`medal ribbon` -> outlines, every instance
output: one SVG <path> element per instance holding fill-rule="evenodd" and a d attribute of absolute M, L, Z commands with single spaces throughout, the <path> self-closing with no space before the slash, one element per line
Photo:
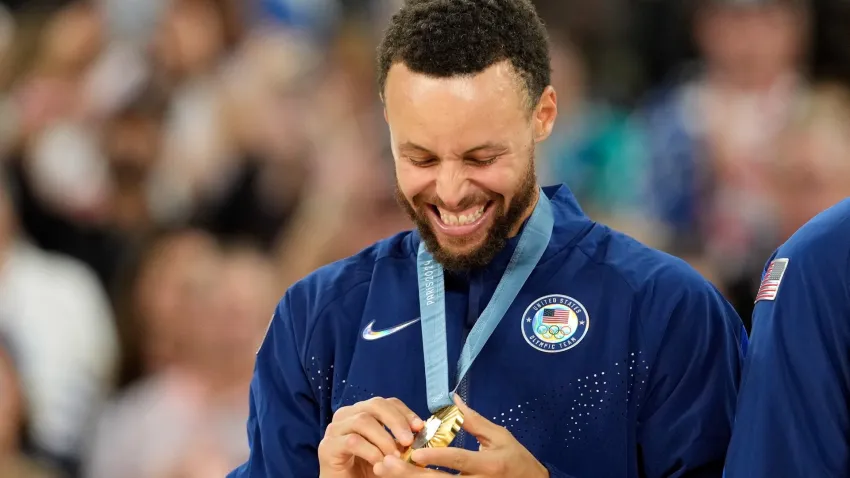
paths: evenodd
<path fill-rule="evenodd" d="M 554 221 L 551 203 L 541 189 L 536 206 L 520 237 L 516 248 L 504 273 L 490 301 L 470 332 L 461 352 L 457 366 L 457 387 L 513 302 L 545 251 L 551 238 Z M 428 407 L 432 413 L 452 403 L 453 391 L 449 391 L 449 377 L 446 327 L 444 269 L 426 249 L 423 241 L 419 246 L 417 262 L 421 323 L 426 379 Z"/>

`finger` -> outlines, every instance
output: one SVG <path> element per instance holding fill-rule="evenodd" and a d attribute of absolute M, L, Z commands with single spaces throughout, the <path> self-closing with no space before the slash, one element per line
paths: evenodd
<path fill-rule="evenodd" d="M 361 436 L 353 433 L 342 436 L 335 439 L 338 449 L 337 456 L 353 456 L 361 458 L 373 465 L 382 461 L 385 455 L 374 445 Z"/>
<path fill-rule="evenodd" d="M 444 477 L 448 475 L 447 473 L 423 468 L 408 463 L 394 456 L 388 456 L 380 463 L 374 465 L 373 472 L 378 476 L 384 478 L 425 478 Z"/>
<path fill-rule="evenodd" d="M 343 436 L 353 434 L 359 435 L 375 446 L 385 455 L 391 455 L 399 452 L 396 442 L 390 434 L 378 420 L 367 412 L 360 412 L 341 422 L 335 426 L 334 431 L 337 436 Z"/>
<path fill-rule="evenodd" d="M 423 466 L 436 466 L 448 468 L 455 470 L 467 475 L 488 475 L 492 467 L 491 459 L 489 459 L 480 452 L 474 452 L 460 448 L 450 447 L 444 448 L 426 448 L 413 451 L 411 458 L 414 462 Z"/>
<path fill-rule="evenodd" d="M 406 418 L 412 430 L 417 431 L 421 430 L 424 425 L 424 421 L 403 402 L 397 398 L 390 398 L 386 400 L 398 409 Z"/>
<path fill-rule="evenodd" d="M 413 442 L 414 437 L 409 420 L 398 406 L 385 399 L 371 399 L 364 403 L 362 409 L 367 413 L 373 416 L 390 430 L 397 441 L 404 446 L 410 446 Z"/>
<path fill-rule="evenodd" d="M 498 440 L 505 429 L 491 422 L 468 406 L 456 393 L 454 396 L 454 402 L 463 414 L 464 420 L 462 428 L 479 440 L 482 446 L 488 446 L 493 442 Z"/>
<path fill-rule="evenodd" d="M 359 412 L 359 409 L 357 408 L 357 404 L 349 406 L 341 407 L 334 412 L 331 422 L 333 423 L 337 423 L 342 421 Z"/>

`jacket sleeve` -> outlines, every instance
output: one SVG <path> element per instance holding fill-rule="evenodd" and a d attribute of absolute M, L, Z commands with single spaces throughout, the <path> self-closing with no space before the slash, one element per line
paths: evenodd
<path fill-rule="evenodd" d="M 648 478 L 674 478 L 721 477 L 727 449 L 731 435 L 740 376 L 747 345 L 747 335 L 741 320 L 734 309 L 713 286 L 693 272 L 656 284 L 644 296 L 643 315 L 650 324 L 665 323 L 664 328 L 651 337 L 655 357 L 647 377 L 647 388 L 637 404 L 638 423 L 637 428 L 638 454 L 642 475 Z M 666 322 L 658 321 L 666 316 Z"/>
<path fill-rule="evenodd" d="M 229 474 L 227 478 L 279 478 L 319 476 L 319 469 L 317 455 L 318 445 L 321 439 L 320 408 L 301 360 L 304 344 L 300 337 L 304 337 L 302 321 L 294 320 L 288 295 L 281 302 L 272 318 L 265 338 L 257 354 L 254 373 L 250 389 L 250 407 L 247 427 L 250 453 L 246 462 Z"/>
<path fill-rule="evenodd" d="M 726 463 L 726 478 L 794 477 L 805 476 L 828 478 L 850 476 L 850 413 L 847 408 L 850 394 L 850 366 L 848 362 L 850 303 L 847 282 L 848 265 L 838 257 L 830 257 L 831 251 L 823 251 L 821 258 L 811 256 L 820 252 L 812 250 L 786 256 L 788 261 L 773 300 L 758 300 L 753 315 L 752 345 L 746 361 L 733 436 Z"/>

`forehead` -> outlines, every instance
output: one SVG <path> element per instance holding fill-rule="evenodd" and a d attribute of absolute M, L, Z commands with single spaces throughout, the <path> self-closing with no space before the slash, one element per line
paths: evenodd
<path fill-rule="evenodd" d="M 385 104 L 388 121 L 395 140 L 406 141 L 440 143 L 480 142 L 493 140 L 495 136 L 505 136 L 517 133 L 528 121 L 525 96 L 516 73 L 508 62 L 500 62 L 475 75 L 440 78 L 413 72 L 401 63 L 394 64 L 388 74 L 385 89 Z"/>

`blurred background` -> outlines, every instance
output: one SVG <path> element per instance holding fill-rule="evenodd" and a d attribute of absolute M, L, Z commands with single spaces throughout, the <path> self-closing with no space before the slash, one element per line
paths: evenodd
<path fill-rule="evenodd" d="M 0 9 L 0 477 L 219 478 L 246 458 L 247 391 L 255 353 L 277 300 L 288 286 L 311 271 L 410 226 L 393 201 L 393 163 L 374 79 L 374 52 L 384 27 L 400 0 L 4 0 Z M 840 0 L 538 0 L 538 8 L 551 32 L 554 75 L 561 110 L 555 134 L 536 154 L 542 184 L 568 183 L 590 216 L 689 261 L 720 288 L 748 323 L 761 269 L 771 251 L 809 218 L 850 193 L 850 1 Z"/>

